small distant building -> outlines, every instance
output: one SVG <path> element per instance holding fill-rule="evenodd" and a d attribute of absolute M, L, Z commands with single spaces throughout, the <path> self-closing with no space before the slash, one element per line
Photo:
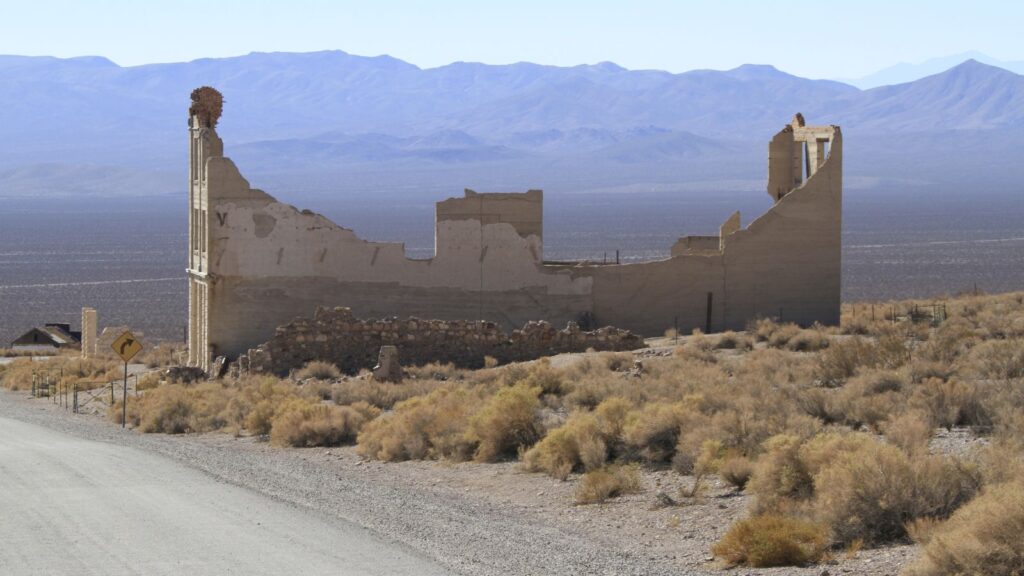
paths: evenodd
<path fill-rule="evenodd" d="M 72 331 L 70 325 L 65 323 L 48 323 L 41 327 L 34 327 L 11 342 L 12 349 L 27 350 L 63 349 L 67 348 L 78 349 L 81 344 L 81 332 Z"/>

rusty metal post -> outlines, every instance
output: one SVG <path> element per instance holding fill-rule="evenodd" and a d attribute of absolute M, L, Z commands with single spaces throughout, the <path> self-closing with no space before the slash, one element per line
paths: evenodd
<path fill-rule="evenodd" d="M 127 396 L 128 363 L 126 360 L 124 363 L 123 398 L 122 396 L 122 428 L 126 428 L 126 418 Z"/>

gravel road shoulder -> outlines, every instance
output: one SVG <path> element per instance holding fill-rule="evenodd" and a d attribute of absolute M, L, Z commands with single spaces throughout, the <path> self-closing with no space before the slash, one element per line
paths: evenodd
<path fill-rule="evenodd" d="M 713 481 L 702 497 L 687 505 L 653 509 L 650 505 L 659 490 L 673 496 L 691 480 L 667 471 L 644 472 L 645 492 L 602 505 L 576 506 L 571 502 L 575 481 L 560 482 L 543 475 L 520 472 L 514 463 L 498 464 L 411 462 L 392 464 L 362 460 L 351 447 L 330 449 L 278 449 L 252 439 L 219 434 L 171 436 L 124 431 L 96 417 L 70 414 L 44 399 L 31 400 L 19 392 L 0 391 L 0 416 L 35 423 L 84 438 L 153 451 L 179 461 L 223 481 L 360 525 L 388 540 L 406 545 L 456 572 L 471 575 L 568 574 L 621 575 L 724 574 L 709 557 L 710 546 L 736 518 L 743 517 L 749 499 Z M 895 575 L 915 552 L 910 545 L 857 552 L 833 565 L 802 568 L 743 570 L 741 574 L 840 574 Z"/>

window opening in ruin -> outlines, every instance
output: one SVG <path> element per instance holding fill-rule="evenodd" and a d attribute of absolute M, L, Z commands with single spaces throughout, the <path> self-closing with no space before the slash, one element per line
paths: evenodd
<path fill-rule="evenodd" d="M 713 292 L 707 292 L 706 316 L 706 320 L 705 333 L 712 333 L 712 320 L 713 298 Z"/>
<path fill-rule="evenodd" d="M 803 161 L 804 169 L 804 174 L 803 176 L 805 180 L 810 178 L 812 174 L 811 158 L 809 151 L 809 143 L 805 141 L 801 143 L 801 149 Z"/>
<path fill-rule="evenodd" d="M 192 246 L 192 250 L 194 251 L 198 250 L 199 244 L 199 232 L 198 228 L 199 224 L 199 211 L 197 208 L 193 208 L 192 213 L 192 232 L 191 236 Z"/>

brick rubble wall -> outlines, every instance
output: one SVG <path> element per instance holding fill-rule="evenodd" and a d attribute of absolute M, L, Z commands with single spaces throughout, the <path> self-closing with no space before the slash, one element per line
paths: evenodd
<path fill-rule="evenodd" d="M 545 321 L 530 322 L 508 335 L 493 322 L 460 320 L 455 321 L 387 318 L 383 319 L 356 319 L 349 308 L 326 308 L 320 307 L 312 319 L 301 318 L 278 328 L 274 338 L 240 357 L 237 365 L 242 373 L 263 372 L 283 375 L 313 360 L 329 361 L 345 372 L 352 373 L 375 366 L 381 345 L 395 345 L 402 365 L 420 365 L 432 362 L 450 363 L 467 368 L 483 367 L 485 356 L 493 357 L 501 363 L 529 360 L 566 352 L 581 352 L 588 349 L 622 351 L 644 347 L 642 338 L 628 331 L 610 327 L 584 332 L 572 321 L 565 329 L 557 330 Z"/>

